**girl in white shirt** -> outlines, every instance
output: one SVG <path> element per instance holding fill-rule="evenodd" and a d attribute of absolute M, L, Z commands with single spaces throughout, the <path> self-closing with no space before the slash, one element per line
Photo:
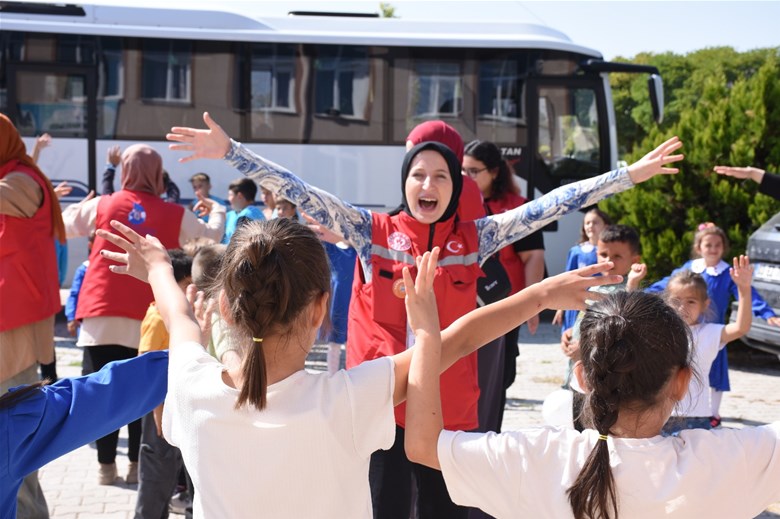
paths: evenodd
<path fill-rule="evenodd" d="M 664 292 L 670 305 L 677 309 L 683 319 L 690 328 L 692 337 L 691 348 L 693 374 L 686 397 L 674 410 L 673 415 L 664 427 L 664 433 L 672 434 L 684 429 L 700 428 L 705 429 L 712 429 L 710 414 L 711 409 L 710 392 L 706 385 L 708 375 L 718 352 L 731 342 L 745 335 L 750 329 L 752 322 L 752 313 L 750 304 L 752 273 L 753 269 L 747 256 L 733 258 L 733 266 L 729 273 L 738 290 L 738 307 L 736 321 L 726 325 L 703 321 L 702 317 L 710 307 L 707 283 L 701 275 L 686 269 L 678 272 L 672 276 Z"/>
<path fill-rule="evenodd" d="M 442 430 L 437 368 L 440 352 L 435 342 L 422 344 L 415 351 L 409 375 L 405 448 L 410 460 L 441 470 L 454 503 L 477 507 L 496 517 L 604 518 L 711 517 L 752 518 L 780 498 L 780 422 L 756 428 L 682 431 L 678 436 L 662 437 L 660 431 L 676 404 L 686 396 L 691 376 L 688 327 L 675 310 L 656 295 L 634 291 L 613 293 L 589 308 L 581 324 L 581 359 L 574 367 L 580 385 L 588 391 L 584 408 L 590 428 L 580 432 L 570 429 L 542 428 L 500 433 L 467 433 Z"/>
<path fill-rule="evenodd" d="M 245 345 L 243 365 L 228 369 L 204 351 L 202 335 L 208 338 L 208 326 L 195 320 L 186 297 L 176 287 L 167 253 L 153 236 L 142 237 L 116 220 L 110 224 L 125 237 L 99 230 L 100 235 L 126 252 L 100 251 L 106 258 L 119 262 L 110 269 L 151 283 L 157 305 L 170 333 L 170 361 L 168 390 L 162 427 L 167 441 L 180 448 L 195 485 L 195 517 L 323 517 L 364 518 L 373 515 L 367 475 L 371 452 L 392 446 L 395 433 L 393 407 L 405 400 L 407 376 L 413 350 L 378 359 L 334 374 L 307 372 L 303 366 L 328 309 L 330 273 L 324 249 L 316 235 L 307 227 L 284 218 L 266 222 L 249 222 L 236 233 L 226 251 L 217 283 L 220 289 L 218 304 L 223 321 L 231 328 L 236 344 Z M 609 263 L 551 277 L 530 290 L 463 316 L 440 334 L 433 284 L 438 248 L 418 259 L 418 275 L 413 284 L 408 269 L 404 269 L 405 302 L 416 344 L 445 342 L 441 372 L 462 356 L 501 335 L 538 312 L 542 307 L 529 303 L 550 300 L 557 293 L 558 308 L 583 306 L 588 287 L 621 281 L 619 276 L 590 277 L 607 270 Z M 201 295 L 195 305 L 198 315 L 211 315 Z"/>

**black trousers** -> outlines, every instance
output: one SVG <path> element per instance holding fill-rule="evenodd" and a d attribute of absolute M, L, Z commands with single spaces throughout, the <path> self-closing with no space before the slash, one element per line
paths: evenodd
<path fill-rule="evenodd" d="M 469 508 L 458 506 L 451 501 L 441 472 L 409 461 L 404 453 L 404 429 L 396 425 L 396 436 L 394 445 L 387 451 L 376 451 L 371 458 L 369 476 L 374 515 L 374 519 L 467 519 Z"/>
<path fill-rule="evenodd" d="M 129 359 L 137 356 L 139 352 L 135 349 L 118 345 L 85 346 L 82 367 L 82 374 L 86 375 L 100 370 L 103 366 L 112 361 Z M 119 434 L 119 429 L 101 438 L 96 441 L 99 463 L 106 464 L 115 464 Z M 141 434 L 141 418 L 128 424 L 128 457 L 131 462 L 138 462 L 139 454 Z"/>

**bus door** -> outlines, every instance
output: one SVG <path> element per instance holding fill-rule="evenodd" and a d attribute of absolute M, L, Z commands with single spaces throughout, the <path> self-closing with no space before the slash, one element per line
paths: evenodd
<path fill-rule="evenodd" d="M 29 137 L 49 133 L 54 140 L 53 150 L 48 152 L 46 172 L 54 181 L 84 178 L 84 172 L 88 171 L 88 189 L 96 189 L 96 158 L 95 153 L 97 133 L 96 86 L 96 67 L 88 65 L 63 65 L 48 63 L 8 63 L 8 112 L 21 135 Z M 57 160 L 49 160 L 53 154 Z"/>
<path fill-rule="evenodd" d="M 611 115 L 607 108 L 603 79 L 599 76 L 581 77 L 552 78 L 528 78 L 526 94 L 526 104 L 529 123 L 528 152 L 532 157 L 524 162 L 525 167 L 515 172 L 528 181 L 528 198 L 544 194 L 564 184 L 598 175 L 613 168 L 610 131 L 614 126 Z"/>

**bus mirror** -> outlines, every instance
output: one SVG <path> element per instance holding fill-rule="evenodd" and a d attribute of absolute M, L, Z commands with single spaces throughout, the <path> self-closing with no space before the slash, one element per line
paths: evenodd
<path fill-rule="evenodd" d="M 651 74 L 648 79 L 649 94 L 654 118 L 657 123 L 661 124 L 663 120 L 664 110 L 664 105 L 663 82 L 661 76 L 657 74 Z"/>

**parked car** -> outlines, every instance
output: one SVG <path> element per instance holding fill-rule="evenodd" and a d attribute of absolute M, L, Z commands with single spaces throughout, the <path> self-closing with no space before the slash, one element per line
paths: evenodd
<path fill-rule="evenodd" d="M 778 315 L 780 315 L 780 213 L 777 213 L 752 234 L 748 240 L 747 253 L 754 267 L 753 286 Z M 764 319 L 753 316 L 751 330 L 740 341 L 751 347 L 777 355 L 780 360 L 780 327 L 769 326 Z M 736 302 L 732 303 L 731 322 L 736 318 Z"/>

